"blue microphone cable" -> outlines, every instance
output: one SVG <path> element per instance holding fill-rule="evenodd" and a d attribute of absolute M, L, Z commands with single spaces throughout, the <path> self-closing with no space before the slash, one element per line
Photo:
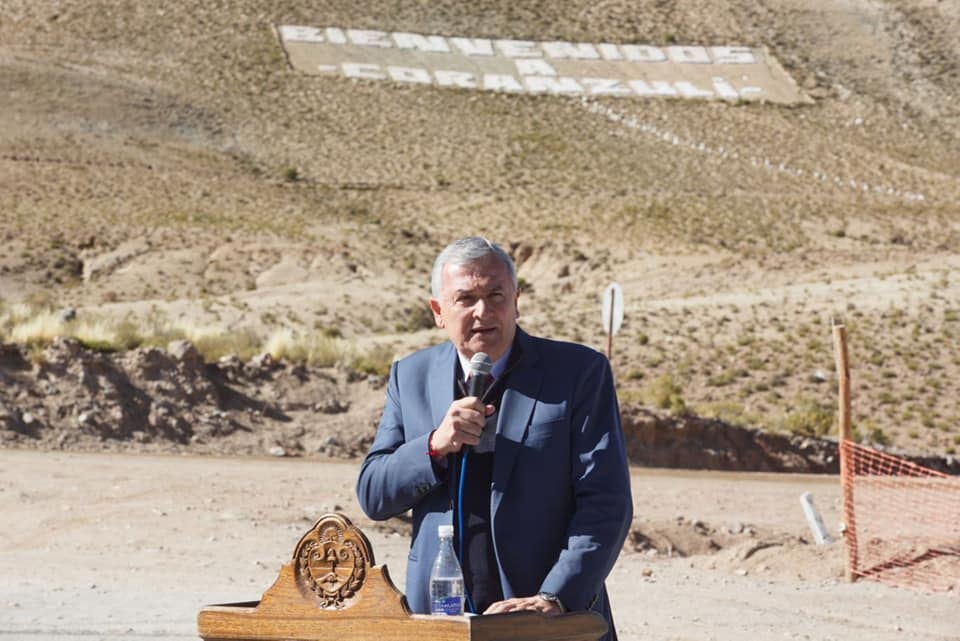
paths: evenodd
<path fill-rule="evenodd" d="M 465 449 L 462 453 L 461 458 L 461 466 L 458 487 L 458 498 L 457 505 L 459 529 L 459 548 L 461 564 L 464 558 L 464 545 L 465 535 L 463 511 L 463 501 L 464 479 L 466 475 L 466 466 L 469 450 Z M 477 613 L 469 593 L 464 579 L 463 586 L 464 595 L 470 613 Z"/>

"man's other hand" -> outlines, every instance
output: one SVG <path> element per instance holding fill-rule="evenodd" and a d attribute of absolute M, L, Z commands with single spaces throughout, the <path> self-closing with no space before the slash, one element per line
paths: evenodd
<path fill-rule="evenodd" d="M 556 602 L 547 600 L 537 595 L 528 597 L 513 598 L 495 602 L 486 609 L 483 614 L 491 614 L 521 611 L 534 611 L 551 616 L 556 616 L 563 613 L 561 606 Z"/>

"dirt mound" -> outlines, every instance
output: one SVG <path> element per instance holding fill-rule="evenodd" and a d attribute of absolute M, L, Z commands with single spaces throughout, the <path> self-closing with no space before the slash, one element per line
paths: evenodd
<path fill-rule="evenodd" d="M 836 443 L 822 439 L 766 432 L 731 425 L 720 420 L 689 416 L 677 417 L 638 406 L 624 408 L 622 416 L 630 461 L 646 466 L 714 470 L 789 471 L 795 472 L 836 473 L 840 470 Z"/>
<path fill-rule="evenodd" d="M 374 436 L 383 402 L 383 379 L 346 368 L 319 368 L 275 360 L 267 353 L 244 362 L 232 355 L 208 365 L 189 341 L 173 341 L 165 350 L 149 346 L 119 353 L 92 350 L 71 339 L 57 339 L 45 349 L 32 351 L 12 345 L 0 345 L 0 441 L 8 446 L 85 451 L 186 452 L 212 454 L 267 454 L 277 456 L 320 456 L 356 458 L 365 454 Z M 678 417 L 637 405 L 624 405 L 622 416 L 629 460 L 639 466 L 712 470 L 835 473 L 839 470 L 835 441 L 763 432 L 689 414 Z M 960 473 L 956 459 L 929 456 L 912 460 L 947 472 Z"/>
<path fill-rule="evenodd" d="M 637 519 L 630 530 L 624 549 L 644 555 L 651 562 L 687 557 L 690 567 L 710 569 L 743 576 L 750 574 L 770 578 L 828 581 L 843 578 L 844 556 L 843 545 L 815 545 L 806 537 L 761 528 L 735 520 L 723 525 L 716 525 L 678 515 L 674 520 Z M 655 570 L 647 569 L 651 575 Z"/>
<path fill-rule="evenodd" d="M 627 541 L 625 545 L 636 552 L 646 553 L 651 556 L 658 555 L 686 557 L 714 553 L 746 539 L 756 539 L 759 535 L 753 527 L 738 522 L 719 527 L 709 525 L 699 520 L 691 521 L 682 516 L 678 516 L 672 521 L 666 522 L 642 521 L 638 520 L 632 527 Z"/>
<path fill-rule="evenodd" d="M 188 451 L 197 453 L 356 456 L 364 454 L 371 441 L 382 402 L 382 379 L 335 368 L 315 368 L 276 361 L 265 353 L 245 363 L 233 355 L 208 365 L 189 341 L 175 341 L 165 350 L 149 347 L 117 354 L 86 349 L 76 340 L 58 339 L 41 352 L 31 353 L 7 344 L 0 355 L 0 376 L 5 384 L 0 395 L 0 439 L 19 446 L 83 450 Z M 762 433 L 692 416 L 676 418 L 636 406 L 624 409 L 624 426 L 630 461 L 644 466 L 723 470 L 835 472 L 837 468 L 835 443 Z"/>
<path fill-rule="evenodd" d="M 0 359 L 0 377 L 4 384 L 0 396 L 0 438 L 8 445 L 49 449 L 181 452 L 224 454 L 317 455 L 354 458 L 364 453 L 371 442 L 378 414 L 375 401 L 372 412 L 368 397 L 382 397 L 381 380 L 334 369 L 321 369 L 275 362 L 268 354 L 243 362 L 231 356 L 207 365 L 192 345 L 178 340 L 166 349 L 142 348 L 115 355 L 85 349 L 74 340 L 59 339 L 43 351 L 30 357 L 17 347 L 4 346 Z"/>
<path fill-rule="evenodd" d="M 634 464 L 653 467 L 711 470 L 838 474 L 839 470 L 839 454 L 836 440 L 743 427 L 716 419 L 687 414 L 676 416 L 639 405 L 626 405 L 621 412 L 629 459 Z M 960 459 L 954 456 L 913 455 L 897 451 L 897 455 L 920 465 L 949 474 L 960 474 Z"/>

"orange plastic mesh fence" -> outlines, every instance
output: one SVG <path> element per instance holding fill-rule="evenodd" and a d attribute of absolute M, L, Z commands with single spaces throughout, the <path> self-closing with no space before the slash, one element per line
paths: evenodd
<path fill-rule="evenodd" d="M 840 447 L 843 463 L 844 517 L 849 569 L 854 577 L 865 577 L 896 585 L 936 590 L 960 590 L 960 479 L 845 440 Z"/>

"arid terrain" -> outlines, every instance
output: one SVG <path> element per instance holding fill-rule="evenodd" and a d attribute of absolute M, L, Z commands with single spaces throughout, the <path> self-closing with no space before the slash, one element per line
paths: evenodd
<path fill-rule="evenodd" d="M 856 433 L 863 441 L 918 454 L 952 455 L 960 440 L 960 314 L 958 85 L 960 12 L 953 3 L 707 2 L 414 3 L 280 2 L 237 1 L 227 6 L 172 2 L 157 8 L 114 2 L 10 2 L 0 13 L 0 337 L 33 347 L 34 360 L 52 335 L 72 334 L 101 351 L 189 338 L 209 362 L 233 352 L 245 360 L 261 352 L 381 374 L 393 358 L 440 339 L 426 312 L 429 264 L 441 245 L 462 234 L 483 233 L 510 246 L 520 266 L 522 322 L 526 329 L 605 348 L 598 306 L 602 288 L 615 279 L 626 293 L 626 318 L 613 355 L 622 400 L 770 431 L 820 436 L 834 428 L 835 384 L 830 319 L 844 320 L 849 329 Z M 794 107 L 747 103 L 516 96 L 301 75 L 287 66 L 273 28 L 279 24 L 334 25 L 482 37 L 763 46 L 779 60 L 813 103 Z M 39 426 L 79 416 L 80 406 L 68 417 L 35 416 Z M 645 124 L 630 129 L 610 113 Z M 19 403 L 0 394 L 9 414 Z"/>
<path fill-rule="evenodd" d="M 437 250 L 459 235 L 484 234 L 509 247 L 519 267 L 521 324 L 529 331 L 605 349 L 600 293 L 613 280 L 623 287 L 626 315 L 612 357 L 634 467 L 637 522 L 611 583 L 622 639 L 948 639 L 957 628 L 955 591 L 945 597 L 842 582 L 842 551 L 810 545 L 796 497 L 810 487 L 835 533 L 839 488 L 832 477 L 657 472 L 645 466 L 722 470 L 835 472 L 837 383 L 830 322 L 842 321 L 848 330 L 855 438 L 956 473 L 960 443 L 960 21 L 960 4 L 946 0 L 863 0 L 456 2 L 255 1 L 138 3 L 101 0 L 4 0 L 0 5 L 0 578 L 0 636 L 11 638 L 190 638 L 193 612 L 204 602 L 257 598 L 312 518 L 338 505 L 358 517 L 351 489 L 356 466 L 375 432 L 388 365 L 396 358 L 443 339 L 428 313 L 429 271 Z M 288 65 L 274 28 L 286 24 L 523 40 L 763 47 L 811 100 L 795 107 L 754 102 L 512 95 L 301 74 Z M 405 523 L 369 527 L 397 577 L 402 577 Z"/>
<path fill-rule="evenodd" d="M 376 563 L 386 565 L 401 590 L 406 566 L 409 522 L 399 519 L 374 524 L 361 516 L 353 491 L 358 464 L 325 460 L 57 453 L 0 450 L 0 505 L 6 518 L 0 521 L 0 638 L 30 641 L 115 641 L 196 639 L 196 615 L 205 604 L 257 601 L 291 557 L 299 538 L 327 511 L 343 512 L 370 537 Z M 625 641 L 719 641 L 791 639 L 901 641 L 953 641 L 957 627 L 956 591 L 932 593 L 894 588 L 872 581 L 844 582 L 842 545 L 814 545 L 800 509 L 799 494 L 811 491 L 831 533 L 837 534 L 839 483 L 821 475 L 701 473 L 638 469 L 633 472 L 634 528 L 608 581 L 619 637 Z"/>

